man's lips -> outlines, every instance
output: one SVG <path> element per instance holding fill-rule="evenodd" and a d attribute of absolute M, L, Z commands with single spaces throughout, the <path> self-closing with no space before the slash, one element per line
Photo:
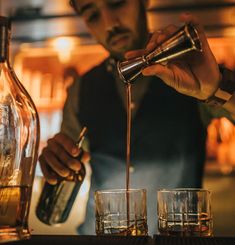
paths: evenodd
<path fill-rule="evenodd" d="M 112 38 L 110 42 L 110 46 L 116 47 L 117 46 L 121 46 L 125 45 L 129 37 L 128 34 L 119 34 L 121 35 L 117 35 Z"/>

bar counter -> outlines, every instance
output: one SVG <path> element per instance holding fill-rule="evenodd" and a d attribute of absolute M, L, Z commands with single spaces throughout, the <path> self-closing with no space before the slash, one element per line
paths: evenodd
<path fill-rule="evenodd" d="M 149 237 L 138 237 L 104 236 L 86 236 L 82 235 L 80 236 L 50 235 L 34 235 L 28 240 L 20 241 L 8 243 L 6 244 L 13 245 L 111 245 L 109 244 L 116 245 L 235 245 L 235 237 L 214 237 L 210 238 L 190 237 L 167 237 L 155 235 L 153 238 Z"/>

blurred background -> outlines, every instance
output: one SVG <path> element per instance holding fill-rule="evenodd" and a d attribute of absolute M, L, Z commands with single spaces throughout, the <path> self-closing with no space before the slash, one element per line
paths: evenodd
<path fill-rule="evenodd" d="M 66 0 L 0 0 L 0 14 L 11 18 L 12 24 L 11 60 L 17 75 L 35 102 L 38 110 L 41 122 L 41 137 L 40 150 L 46 143 L 47 139 L 59 131 L 63 106 L 66 96 L 66 89 L 73 82 L 75 78 L 82 75 L 93 66 L 97 64 L 107 56 L 106 51 L 93 40 L 80 18 L 76 16 Z M 204 187 L 212 190 L 213 195 L 214 229 L 215 235 L 228 236 L 235 236 L 235 126 L 225 118 L 213 119 L 208 128 L 207 151 L 207 157 L 204 180 Z M 148 13 L 150 31 L 161 29 L 170 24 L 180 25 L 178 18 L 180 13 L 189 11 L 198 16 L 204 26 L 212 50 L 218 62 L 235 71 L 235 0 L 151 0 Z M 79 205 L 79 208 L 74 208 L 69 219 L 65 224 L 55 227 L 44 225 L 36 218 L 34 212 L 43 182 L 40 170 L 37 166 L 30 216 L 30 224 L 34 234 L 76 234 L 76 227 L 83 221 L 84 207 L 80 204 L 86 201 L 89 183 L 85 181 L 74 206 Z"/>

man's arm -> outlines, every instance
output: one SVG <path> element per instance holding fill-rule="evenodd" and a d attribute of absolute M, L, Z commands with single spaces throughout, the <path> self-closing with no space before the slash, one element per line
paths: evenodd
<path fill-rule="evenodd" d="M 218 95 L 217 90 L 223 87 L 224 75 L 219 66 L 211 50 L 202 26 L 196 17 L 189 14 L 181 14 L 181 21 L 187 23 L 194 25 L 198 32 L 202 48 L 202 52 L 193 52 L 184 55 L 184 57 L 175 59 L 165 64 L 153 64 L 142 70 L 142 74 L 145 76 L 157 76 L 166 84 L 176 90 L 176 91 L 185 95 L 193 97 L 208 104 L 212 101 L 213 97 Z M 150 52 L 175 32 L 178 28 L 174 25 L 170 25 L 164 29 L 153 34 L 145 50 L 133 51 L 127 53 L 125 58 L 130 59 Z M 220 103 L 219 106 L 222 106 L 228 111 L 235 116 L 235 95 L 233 96 L 226 97 L 226 101 L 222 100 L 223 103 Z"/>
<path fill-rule="evenodd" d="M 81 126 L 77 117 L 79 110 L 79 96 L 80 82 L 81 81 L 77 80 L 68 88 L 67 93 L 67 98 L 64 105 L 63 111 L 63 115 L 61 127 L 61 131 L 75 141 L 81 130 Z"/>
<path fill-rule="evenodd" d="M 76 142 L 78 139 L 81 128 L 80 124 L 77 117 L 79 105 L 78 106 L 79 83 L 78 81 L 75 81 L 73 85 L 69 88 L 68 93 L 67 99 L 63 111 L 63 119 L 61 128 L 61 132 L 55 135 L 55 136 L 48 140 L 47 145 L 42 151 L 42 153 L 39 157 L 39 160 L 42 172 L 46 179 L 50 184 L 56 184 L 58 180 L 62 177 L 67 177 L 71 171 L 79 171 L 81 168 L 81 163 L 88 162 L 90 157 L 87 151 L 78 149 Z"/>

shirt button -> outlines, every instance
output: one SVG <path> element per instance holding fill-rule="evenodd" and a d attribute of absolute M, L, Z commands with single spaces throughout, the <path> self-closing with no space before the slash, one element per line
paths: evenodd
<path fill-rule="evenodd" d="M 132 110 L 135 109 L 136 106 L 134 102 L 133 103 L 132 101 L 130 106 Z"/>

